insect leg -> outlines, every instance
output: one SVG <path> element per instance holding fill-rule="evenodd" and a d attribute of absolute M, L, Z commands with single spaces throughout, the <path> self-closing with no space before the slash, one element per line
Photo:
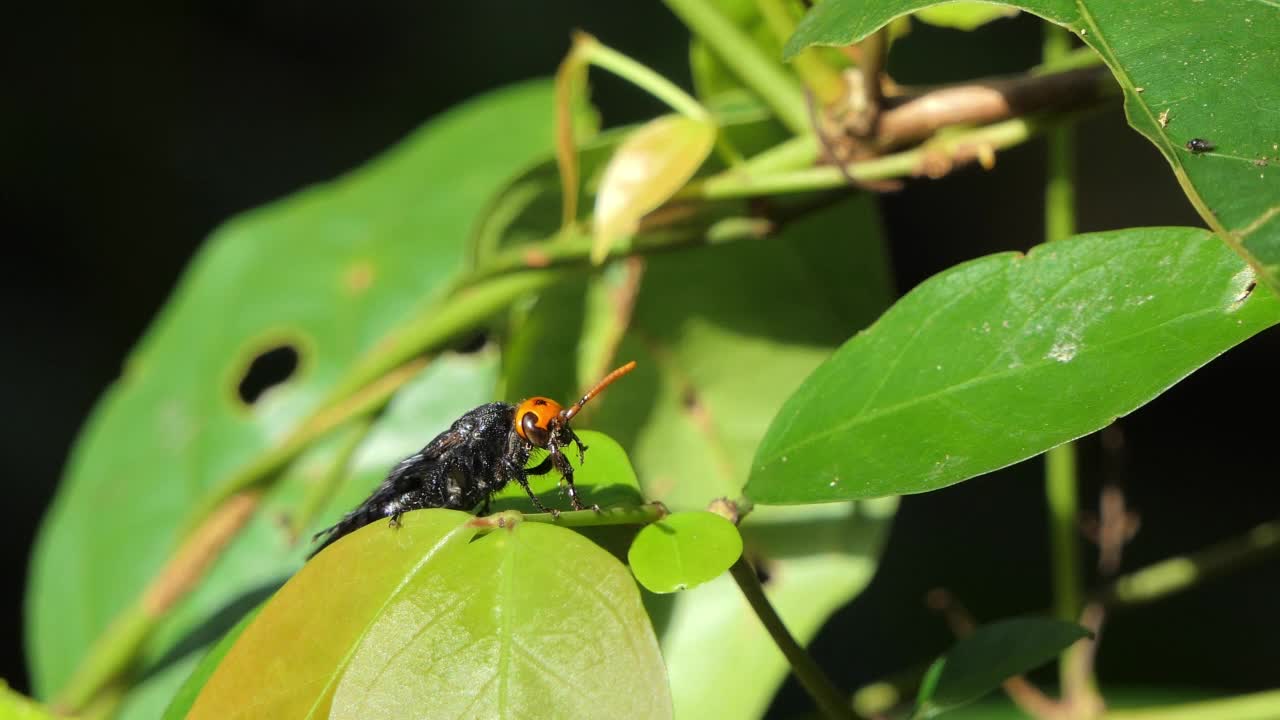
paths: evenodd
<path fill-rule="evenodd" d="M 532 468 L 527 468 L 524 472 L 528 475 L 542 475 L 548 473 L 553 467 L 553 462 L 551 456 L 547 455 L 539 464 Z"/>
<path fill-rule="evenodd" d="M 566 427 L 570 437 L 575 444 L 577 448 L 579 456 L 579 465 L 583 464 L 585 461 L 585 453 L 589 446 L 584 445 L 580 439 L 572 429 Z"/>
<path fill-rule="evenodd" d="M 587 509 L 580 500 L 573 478 L 574 470 L 560 447 L 553 442 L 549 449 L 549 457 L 564 479 L 571 502 L 572 507 L 576 510 Z M 591 508 L 598 512 L 600 510 L 599 506 L 593 504 Z"/>
<path fill-rule="evenodd" d="M 543 512 L 549 513 L 554 517 L 558 517 L 559 511 L 555 509 L 550 509 L 545 506 L 532 490 L 528 482 L 525 470 L 516 466 L 511 463 L 505 463 L 505 470 L 508 477 L 513 478 L 518 482 L 525 491 L 531 500 L 534 506 Z"/>

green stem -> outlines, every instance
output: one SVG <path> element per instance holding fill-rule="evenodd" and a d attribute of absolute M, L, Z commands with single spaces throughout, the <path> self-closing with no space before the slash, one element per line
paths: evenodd
<path fill-rule="evenodd" d="M 598 511 L 590 509 L 577 511 L 567 511 L 556 514 L 546 513 L 523 513 L 516 511 L 505 511 L 486 516 L 478 517 L 468 523 L 482 533 L 491 532 L 501 528 L 510 526 L 513 522 L 529 522 L 553 524 L 565 527 L 589 527 L 623 525 L 645 525 L 660 521 L 670 513 L 663 503 L 654 502 L 640 505 L 604 508 Z"/>
<path fill-rule="evenodd" d="M 1055 615 L 1070 622 L 1078 619 L 1083 608 L 1084 582 L 1080 556 L 1077 455 L 1075 442 L 1068 442 L 1047 451 L 1045 462 L 1045 488 L 1049 519 Z M 1047 132 L 1048 153 L 1045 198 L 1045 242 L 1056 242 L 1075 234 L 1076 220 L 1073 128 L 1063 125 Z M 1100 706 L 1097 696 L 1092 667 L 1093 645 L 1078 642 L 1062 652 L 1059 664 L 1060 682 L 1065 701 L 1069 706 Z M 1071 35 L 1061 27 L 1045 23 L 1042 58 L 1046 65 L 1063 61 L 1071 52 Z"/>
<path fill-rule="evenodd" d="M 677 112 L 690 118 L 703 121 L 711 121 L 710 114 L 698 101 L 660 74 L 627 56 L 601 43 L 591 36 L 580 36 L 575 51 L 580 52 L 583 60 L 622 77 L 665 103 Z"/>
<path fill-rule="evenodd" d="M 1202 720 L 1209 718 L 1216 720 L 1273 720 L 1280 716 L 1280 690 L 1271 690 L 1241 696 L 1182 704 L 1125 710 L 1113 710 L 1105 713 L 1102 720 Z"/>
<path fill-rule="evenodd" d="M 845 83 L 839 71 L 826 63 L 818 48 L 807 48 L 796 55 L 791 62 L 797 74 L 814 95 L 820 106 L 826 106 L 838 101 L 845 92 Z M 796 21 L 788 4 L 781 0 L 756 0 L 756 8 L 780 44 L 785 43 L 795 31 Z"/>
<path fill-rule="evenodd" d="M 932 155 L 952 157 L 959 151 L 969 151 L 979 147 L 987 147 L 994 151 L 1008 148 L 1025 142 L 1047 128 L 1054 120 L 1063 121 L 1075 116 L 1063 116 L 1058 118 L 1026 117 L 1008 120 L 972 130 L 937 138 L 920 147 L 844 166 L 849 176 L 858 181 L 871 181 L 910 177 L 921 174 L 927 159 Z M 760 176 L 732 170 L 692 183 L 677 194 L 676 198 L 713 200 L 827 190 L 848 186 L 848 179 L 837 167 L 824 166 Z M 798 140 L 792 147 L 793 151 L 803 150 Z"/>
<path fill-rule="evenodd" d="M 77 713 L 99 699 L 100 694 L 114 682 L 134 661 L 142 645 L 156 624 L 156 619 L 150 615 L 140 603 L 135 603 L 121 614 L 116 616 L 100 637 L 94 642 L 86 659 L 80 663 L 66 684 L 56 695 L 52 705 L 59 711 Z"/>
<path fill-rule="evenodd" d="M 744 31 L 723 15 L 713 3 L 706 0 L 665 0 L 666 3 L 694 34 L 698 35 L 727 66 L 770 107 L 782 123 L 796 135 L 811 133 L 803 91 L 795 80 L 782 66 L 764 53 Z"/>
<path fill-rule="evenodd" d="M 749 604 L 789 663 L 798 680 L 815 702 L 825 717 L 851 719 L 855 717 L 847 695 L 834 686 L 830 680 L 804 648 L 795 640 L 768 599 L 754 569 L 744 557 L 740 557 L 731 568 L 730 572 Z"/>
<path fill-rule="evenodd" d="M 773 229 L 773 223 L 766 219 L 746 217 L 726 217 L 705 225 L 700 224 L 689 227 L 655 230 L 619 240 L 612 251 L 628 256 L 670 251 L 690 247 L 766 237 Z M 541 267 L 550 268 L 579 265 L 589 261 L 594 239 L 584 235 L 569 235 L 545 246 L 540 250 L 536 261 Z M 493 278 L 527 269 L 530 262 L 528 248 L 519 247 L 496 253 L 482 268 L 478 268 L 468 279 L 469 283 L 486 282 Z"/>
<path fill-rule="evenodd" d="M 1045 459 L 1046 496 L 1049 512 L 1054 608 L 1054 615 L 1069 622 L 1077 620 L 1082 608 L 1084 592 L 1079 551 L 1076 452 L 1073 444 L 1068 443 L 1047 451 Z"/>
<path fill-rule="evenodd" d="M 1280 554 L 1280 520 L 1274 520 L 1256 526 L 1246 533 L 1190 554 L 1166 559 L 1118 578 L 1097 597 L 1105 604 L 1118 607 L 1141 605 L 1155 601 L 1261 560 Z"/>

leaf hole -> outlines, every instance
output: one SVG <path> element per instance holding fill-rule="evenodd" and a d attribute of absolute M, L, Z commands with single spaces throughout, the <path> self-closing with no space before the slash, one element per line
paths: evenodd
<path fill-rule="evenodd" d="M 286 382 L 296 373 L 300 363 L 300 354 L 293 344 L 282 344 L 260 352 L 254 357 L 237 386 L 237 394 L 241 401 L 248 405 L 253 405 L 269 390 Z"/>

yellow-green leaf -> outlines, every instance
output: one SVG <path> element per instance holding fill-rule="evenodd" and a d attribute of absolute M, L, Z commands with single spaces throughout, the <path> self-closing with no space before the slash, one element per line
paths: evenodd
<path fill-rule="evenodd" d="M 616 241 L 635 232 L 642 217 L 667 201 L 691 179 L 713 149 L 716 133 L 716 127 L 709 122 L 680 115 L 668 115 L 653 119 L 638 129 L 622 143 L 609 162 L 596 198 L 593 227 L 595 242 L 592 252 L 592 261 L 600 264 Z"/>

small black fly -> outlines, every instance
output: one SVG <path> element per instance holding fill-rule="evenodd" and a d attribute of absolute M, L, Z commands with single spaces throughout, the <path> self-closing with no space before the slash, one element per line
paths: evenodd
<path fill-rule="evenodd" d="M 382 518 L 389 518 L 392 526 L 398 526 L 402 513 L 422 508 L 445 508 L 469 511 L 479 507 L 486 513 L 492 496 L 513 480 L 519 483 L 539 510 L 558 516 L 558 510 L 548 509 L 532 491 L 526 476 L 545 474 L 554 468 L 563 477 L 573 509 L 584 509 L 573 481 L 573 469 L 563 451 L 572 444 L 576 447 L 581 462 L 587 449 L 568 424 L 584 405 L 614 381 L 634 369 L 634 361 L 611 372 L 569 409 L 546 397 L 532 397 L 516 405 L 500 402 L 489 403 L 468 411 L 418 452 L 398 463 L 368 499 L 333 526 L 317 534 L 313 539 L 325 538 L 311 557 L 344 535 Z M 534 449 L 547 450 L 548 456 L 533 468 L 525 468 Z"/>
<path fill-rule="evenodd" d="M 1194 154 L 1198 154 L 1214 150 L 1216 146 L 1211 141 L 1200 138 L 1193 138 L 1188 140 L 1185 146 L 1188 150 Z"/>

